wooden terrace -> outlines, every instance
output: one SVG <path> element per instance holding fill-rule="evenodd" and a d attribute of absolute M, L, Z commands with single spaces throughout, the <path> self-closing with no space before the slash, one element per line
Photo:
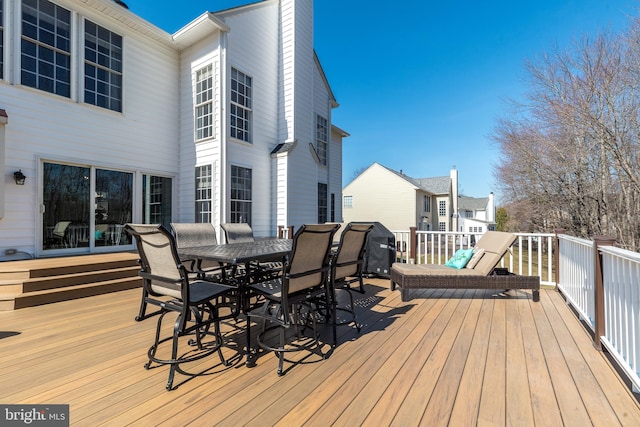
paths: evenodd
<path fill-rule="evenodd" d="M 238 354 L 238 343 L 244 343 L 242 321 L 224 323 L 224 334 L 230 345 L 224 353 L 235 362 L 231 367 L 221 366 L 215 355 L 193 364 L 192 369 L 206 372 L 194 378 L 176 375 L 177 390 L 166 392 L 167 366 L 145 371 L 146 352 L 153 338 L 156 318 L 134 322 L 139 307 L 140 289 L 133 289 L 0 313 L 0 402 L 7 404 L 69 404 L 71 426 L 178 425 L 336 425 L 461 426 L 482 425 L 593 426 L 640 425 L 640 405 L 603 354 L 595 350 L 590 336 L 556 290 L 542 289 L 540 303 L 533 303 L 530 292 L 523 291 L 510 295 L 494 295 L 489 291 L 427 290 L 408 302 L 402 302 L 398 291 L 390 292 L 388 279 L 367 279 L 366 295 L 356 294 L 361 333 L 348 326 L 339 327 L 339 345 L 326 360 L 311 357 L 292 367 L 282 378 L 276 375 L 277 359 L 271 354 L 260 355 L 255 368 L 247 369 Z"/>

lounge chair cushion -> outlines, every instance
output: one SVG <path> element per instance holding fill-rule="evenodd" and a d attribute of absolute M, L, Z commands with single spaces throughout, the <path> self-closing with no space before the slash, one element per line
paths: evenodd
<path fill-rule="evenodd" d="M 473 255 L 473 249 L 472 248 L 468 249 L 461 249 L 457 250 L 455 254 L 445 263 L 446 266 L 451 267 L 458 269 L 464 268 L 472 257 Z"/>
<path fill-rule="evenodd" d="M 467 264 L 465 268 L 472 269 L 476 266 L 484 254 L 485 250 L 486 249 L 477 247 L 473 250 L 473 255 Z"/>

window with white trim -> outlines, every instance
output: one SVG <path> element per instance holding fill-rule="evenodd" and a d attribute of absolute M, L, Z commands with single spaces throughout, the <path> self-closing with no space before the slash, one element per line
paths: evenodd
<path fill-rule="evenodd" d="M 343 195 L 343 207 L 346 208 L 353 208 L 353 196 L 349 195 L 345 195 L 344 197 Z"/>
<path fill-rule="evenodd" d="M 85 63 L 84 70 L 84 102 L 93 105 L 118 112 L 122 112 L 123 49 L 123 37 L 88 20 L 85 20 L 84 43 L 84 56 Z"/>
<path fill-rule="evenodd" d="M 319 115 L 316 115 L 316 151 L 321 165 L 327 165 L 327 156 L 328 134 L 328 123 L 327 119 Z"/>
<path fill-rule="evenodd" d="M 444 232 L 448 231 L 447 230 L 447 226 L 446 222 L 439 222 L 439 231 Z"/>
<path fill-rule="evenodd" d="M 230 199 L 231 205 L 230 222 L 235 223 L 246 223 L 251 225 L 252 197 L 252 170 L 247 168 L 231 165 L 231 195 Z"/>
<path fill-rule="evenodd" d="M 252 142 L 252 78 L 232 67 L 231 72 L 230 128 L 230 137 L 250 143 Z"/>
<path fill-rule="evenodd" d="M 423 198 L 423 211 L 426 212 L 430 212 L 431 210 L 431 196 L 427 195 L 424 195 Z"/>
<path fill-rule="evenodd" d="M 318 205 L 318 223 L 322 224 L 323 223 L 327 222 L 328 214 L 328 185 L 325 183 L 318 183 L 317 201 Z"/>
<path fill-rule="evenodd" d="M 213 66 L 210 64 L 196 71 L 195 76 L 195 139 L 200 140 L 212 137 L 214 136 L 214 123 L 213 100 Z"/>
<path fill-rule="evenodd" d="M 211 223 L 212 217 L 212 165 L 205 165 L 203 166 L 196 167 L 195 172 L 195 223 Z"/>
<path fill-rule="evenodd" d="M 446 206 L 446 201 L 439 201 L 439 216 L 446 216 L 447 211 Z"/>
<path fill-rule="evenodd" d="M 21 84 L 69 98 L 70 94 L 71 44 L 70 40 L 71 22 L 71 12 L 47 0 L 22 0 L 21 65 Z"/>

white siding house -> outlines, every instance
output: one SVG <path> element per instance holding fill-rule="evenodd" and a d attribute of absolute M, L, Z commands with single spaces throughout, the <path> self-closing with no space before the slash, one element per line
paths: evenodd
<path fill-rule="evenodd" d="M 483 233 L 489 230 L 495 230 L 496 225 L 495 220 L 495 198 L 493 193 L 489 193 L 489 197 L 483 198 L 477 198 L 462 196 L 458 198 L 459 226 L 458 231 L 476 233 Z"/>
<path fill-rule="evenodd" d="M 278 225 L 294 225 L 341 219 L 342 138 L 349 135 L 332 124 L 331 111 L 338 106 L 313 48 L 313 2 L 309 0 L 267 0 L 214 13 L 206 12 L 172 35 L 150 24 L 113 0 L 0 0 L 0 171 L 4 179 L 0 186 L 0 259 L 16 259 L 21 253 L 38 257 L 133 249 L 130 239 L 121 232 L 125 222 L 163 223 L 168 226 L 170 222 L 250 222 L 257 236 L 275 235 Z M 13 174 L 19 171 L 27 177 L 23 185 L 17 185 Z"/>

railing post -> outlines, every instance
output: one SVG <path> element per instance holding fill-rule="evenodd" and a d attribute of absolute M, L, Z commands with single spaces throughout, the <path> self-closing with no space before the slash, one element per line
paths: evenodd
<path fill-rule="evenodd" d="M 417 237 L 416 232 L 417 228 L 415 227 L 410 227 L 410 233 L 409 252 L 409 256 L 410 262 L 415 263 L 416 263 L 416 259 L 415 259 L 417 252 Z"/>
<path fill-rule="evenodd" d="M 556 288 L 559 289 L 560 275 L 560 242 L 559 235 L 565 234 L 566 229 L 554 229 L 555 235 L 554 246 L 553 251 L 554 249 L 554 256 L 553 260 L 555 268 L 555 276 Z"/>
<path fill-rule="evenodd" d="M 277 236 L 280 240 L 281 239 L 283 238 L 283 234 L 284 226 L 280 225 L 278 225 L 277 230 Z"/>
<path fill-rule="evenodd" d="M 593 236 L 595 264 L 594 272 L 595 276 L 594 303 L 595 316 L 594 333 L 594 345 L 597 350 L 602 351 L 601 337 L 605 335 L 605 316 L 604 293 L 604 281 L 602 263 L 602 257 L 599 251 L 599 246 L 612 246 L 615 242 L 615 238 L 607 236 Z"/>

